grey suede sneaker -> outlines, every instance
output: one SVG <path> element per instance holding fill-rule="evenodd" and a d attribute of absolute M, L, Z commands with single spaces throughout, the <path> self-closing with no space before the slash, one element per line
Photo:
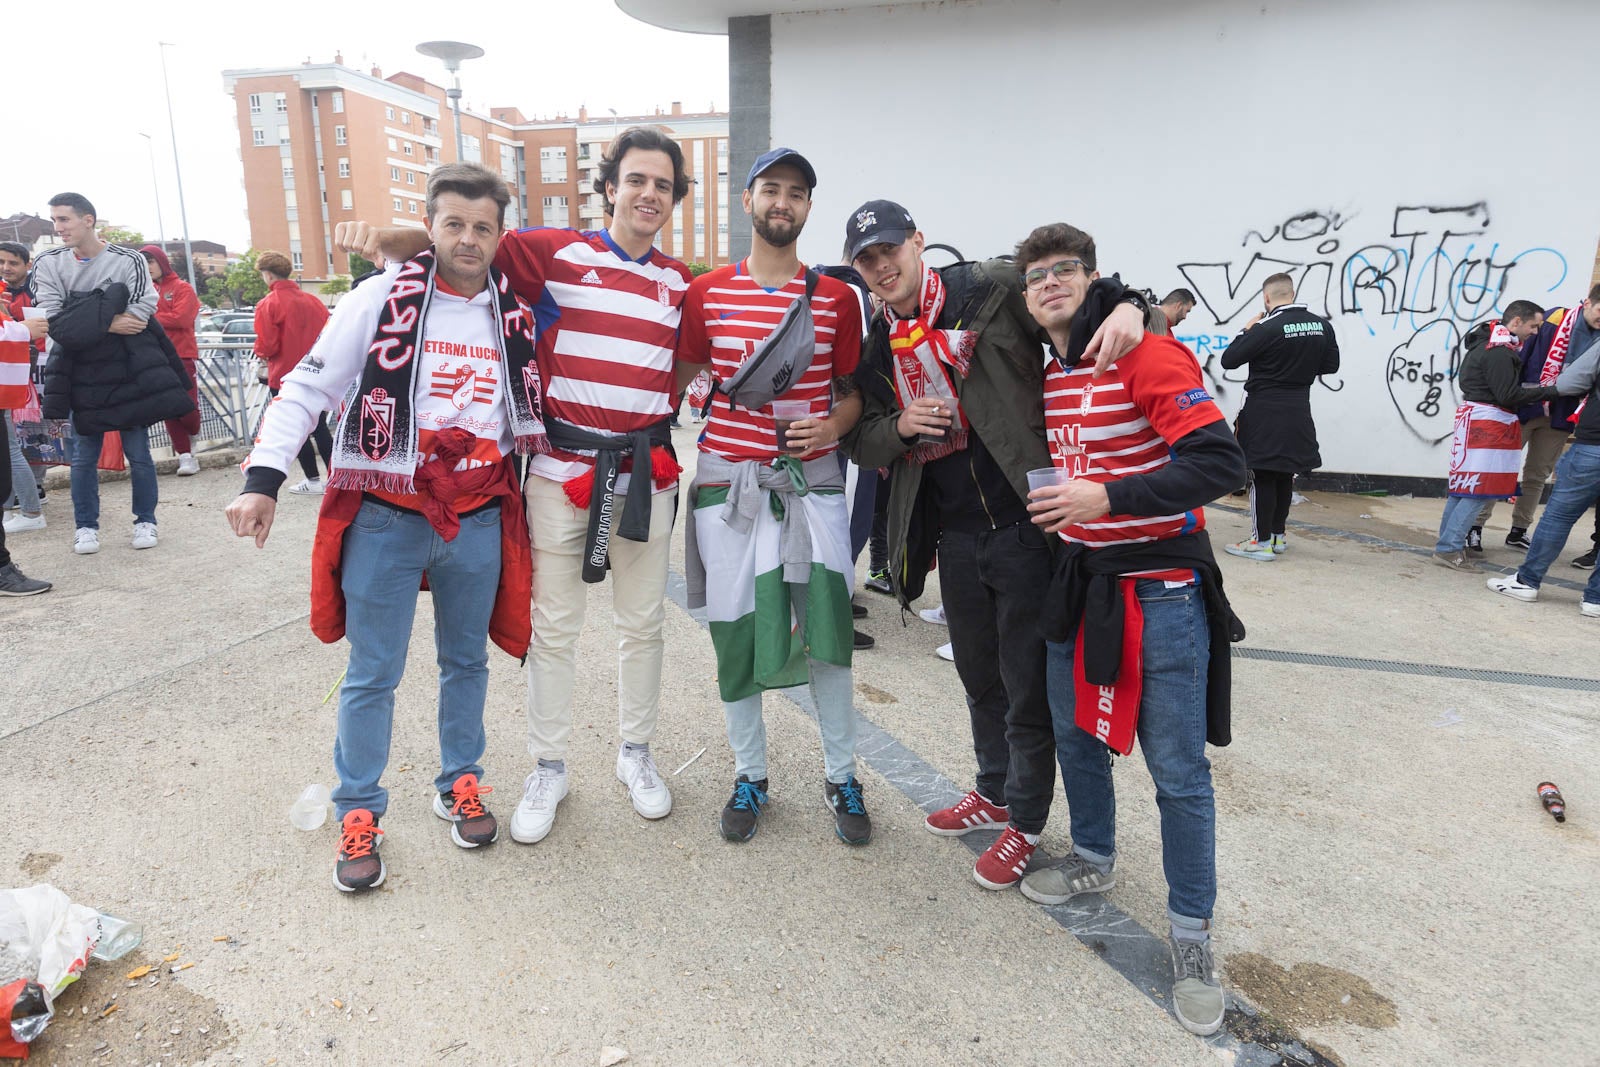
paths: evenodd
<path fill-rule="evenodd" d="M 1023 878 L 1020 889 L 1023 895 L 1029 899 L 1045 905 L 1061 904 L 1078 895 L 1105 892 L 1116 885 L 1114 870 L 1103 873 L 1086 859 L 1076 853 L 1072 853 L 1061 863 L 1032 872 Z"/>
<path fill-rule="evenodd" d="M 1196 942 L 1178 940 L 1169 934 L 1169 946 L 1174 970 L 1173 1005 L 1178 1021 L 1188 1031 L 1200 1036 L 1211 1036 L 1221 1028 L 1225 1012 L 1225 1001 L 1222 987 L 1215 973 L 1215 965 L 1210 940 Z"/>

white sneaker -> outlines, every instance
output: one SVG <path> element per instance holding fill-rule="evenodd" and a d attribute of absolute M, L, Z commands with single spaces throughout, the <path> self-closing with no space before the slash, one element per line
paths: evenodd
<path fill-rule="evenodd" d="M 531 844 L 541 841 L 551 830 L 558 806 L 568 791 L 568 777 L 566 772 L 539 767 L 526 778 L 523 797 L 511 817 L 510 830 L 512 839 L 518 843 Z"/>
<path fill-rule="evenodd" d="M 617 778 L 627 786 L 632 804 L 637 813 L 647 819 L 661 819 L 670 813 L 672 802 L 671 794 L 661 777 L 648 750 L 630 752 L 625 745 L 619 751 L 616 768 Z"/>
<path fill-rule="evenodd" d="M 1600 618 L 1600 603 L 1591 603 L 1587 601 L 1582 601 L 1580 605 L 1580 614 L 1585 617 Z"/>
<path fill-rule="evenodd" d="M 131 544 L 134 549 L 148 549 L 156 547 L 158 542 L 156 523 L 143 522 L 134 524 Z"/>
<path fill-rule="evenodd" d="M 47 525 L 45 517 L 41 514 L 33 516 L 27 516 L 18 512 L 10 515 L 3 521 L 3 529 L 6 534 L 10 534 L 45 529 Z"/>
<path fill-rule="evenodd" d="M 933 609 L 923 609 L 918 612 L 919 616 L 922 620 L 931 624 L 944 626 L 948 625 L 944 606 L 942 603 Z"/>
<path fill-rule="evenodd" d="M 305 479 L 290 487 L 289 491 L 294 494 L 305 495 L 322 495 L 324 491 L 324 484 L 321 478 L 315 479 Z"/>
<path fill-rule="evenodd" d="M 940 646 L 935 650 L 939 658 L 950 662 L 954 662 L 953 643 L 947 643 Z"/>
<path fill-rule="evenodd" d="M 199 473 L 201 467 L 191 453 L 180 454 L 176 472 L 177 476 L 191 476 Z"/>
<path fill-rule="evenodd" d="M 73 550 L 77 554 L 93 554 L 99 551 L 98 531 L 93 528 L 78 528 L 76 531 Z"/>
<path fill-rule="evenodd" d="M 1487 579 L 1487 587 L 1491 590 L 1506 596 L 1526 602 L 1535 602 L 1538 598 L 1539 588 L 1521 583 L 1514 574 L 1507 576 L 1497 576 Z"/>

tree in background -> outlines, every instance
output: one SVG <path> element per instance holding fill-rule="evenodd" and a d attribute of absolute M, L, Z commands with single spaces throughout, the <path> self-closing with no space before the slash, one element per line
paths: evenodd
<path fill-rule="evenodd" d="M 113 226 L 106 226 L 101 228 L 100 233 L 101 238 L 108 243 L 136 248 L 140 247 L 148 243 L 142 233 L 136 230 Z"/>
<path fill-rule="evenodd" d="M 212 275 L 201 281 L 201 295 L 206 305 L 219 309 L 226 303 L 232 306 L 233 302 L 232 294 L 228 290 L 224 275 Z"/>
<path fill-rule="evenodd" d="M 258 251 L 252 247 L 243 254 L 236 263 L 230 264 L 223 279 L 225 287 L 235 307 L 253 305 L 267 293 L 269 287 L 262 281 L 256 262 Z"/>
<path fill-rule="evenodd" d="M 712 271 L 712 267 L 706 263 L 695 261 L 686 264 L 692 278 Z"/>
<path fill-rule="evenodd" d="M 335 297 L 348 293 L 351 288 L 351 277 L 347 275 L 335 275 L 322 284 L 318 295 L 330 301 Z"/>
<path fill-rule="evenodd" d="M 348 259 L 350 278 L 359 278 L 377 269 L 375 264 L 356 253 L 350 253 Z"/>

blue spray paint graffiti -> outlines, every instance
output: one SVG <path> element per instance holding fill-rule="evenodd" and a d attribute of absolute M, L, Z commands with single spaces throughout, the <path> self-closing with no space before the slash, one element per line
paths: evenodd
<path fill-rule="evenodd" d="M 1454 384 L 1461 336 L 1472 323 L 1493 315 L 1510 299 L 1527 298 L 1550 304 L 1570 273 L 1564 255 L 1554 248 L 1536 245 L 1509 252 L 1504 242 L 1488 237 L 1492 219 L 1486 201 L 1456 206 L 1397 206 L 1388 220 L 1387 234 L 1355 246 L 1355 216 L 1329 209 L 1298 214 L 1264 231 L 1252 229 L 1243 237 L 1240 256 L 1214 261 L 1187 261 L 1177 266 L 1201 304 L 1183 325 L 1206 332 L 1179 331 L 1178 337 L 1194 350 L 1219 395 L 1226 393 L 1226 382 L 1243 382 L 1243 371 L 1220 373 L 1213 363 L 1235 333 L 1209 330 L 1243 323 L 1258 311 L 1265 277 L 1282 271 L 1295 279 L 1298 299 L 1334 322 L 1346 355 L 1341 375 L 1321 381 L 1331 392 L 1343 389 L 1345 376 L 1381 372 L 1397 415 L 1412 434 L 1434 445 L 1449 437 L 1456 400 Z M 1388 350 L 1378 364 L 1360 355 L 1364 337 Z"/>

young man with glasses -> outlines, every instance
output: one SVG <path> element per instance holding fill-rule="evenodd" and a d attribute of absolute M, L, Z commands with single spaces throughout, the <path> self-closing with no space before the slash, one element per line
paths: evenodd
<path fill-rule="evenodd" d="M 1051 339 L 1043 392 L 1045 421 L 1055 464 L 1066 476 L 1030 493 L 1032 522 L 1060 539 L 1061 554 L 1040 624 L 1049 644 L 1049 696 L 1074 848 L 1064 864 L 1031 872 L 1022 882 L 1023 895 L 1049 905 L 1114 886 L 1115 805 L 1110 752 L 1131 753 L 1135 733 L 1155 785 L 1160 816 L 1177 1018 L 1189 1031 L 1207 1036 L 1221 1027 L 1225 1005 L 1209 942 L 1215 894 L 1215 804 L 1205 743 L 1228 744 L 1228 642 L 1244 636 L 1223 595 L 1221 575 L 1205 533 L 1202 506 L 1243 481 L 1245 460 L 1188 351 L 1171 337 L 1150 335 L 1099 378 L 1084 352 L 1085 314 L 1092 320 L 1098 298 L 1095 245 L 1089 234 L 1061 223 L 1035 229 L 1017 248 L 1016 260 L 1028 282 L 1026 306 Z"/>
<path fill-rule="evenodd" d="M 999 259 L 932 269 L 922 259 L 925 240 L 906 208 L 888 200 L 863 203 L 846 221 L 846 253 L 883 307 L 873 319 L 858 375 L 864 415 L 845 445 L 859 466 L 892 468 L 888 518 L 889 577 L 904 607 L 920 597 L 935 556 L 957 670 L 967 697 L 978 769 L 975 786 L 957 804 L 926 817 L 929 832 L 952 837 L 987 828 L 1004 831 L 974 866 L 974 878 L 987 889 L 1004 890 L 1019 882 L 1047 821 L 1054 784 L 1053 741 L 1046 687 L 1045 645 L 1038 629 L 1041 592 L 1050 582 L 1051 556 L 1046 539 L 1027 513 L 1028 471 L 1051 466 L 1044 431 L 1042 337 L 1023 300 L 1023 282 L 1013 264 Z M 1107 362 L 1141 342 L 1148 306 L 1139 294 L 1107 279 L 1101 290 L 1106 297 L 1090 348 Z"/>

